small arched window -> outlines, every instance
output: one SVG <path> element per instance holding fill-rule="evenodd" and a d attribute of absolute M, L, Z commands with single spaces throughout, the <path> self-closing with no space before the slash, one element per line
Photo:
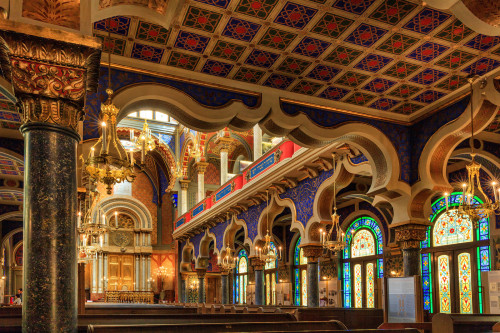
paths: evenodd
<path fill-rule="evenodd" d="M 238 259 L 236 269 L 236 276 L 234 280 L 234 294 L 233 296 L 235 304 L 246 304 L 246 295 L 248 280 L 248 257 L 247 253 L 245 249 L 241 249 L 238 253 Z"/>

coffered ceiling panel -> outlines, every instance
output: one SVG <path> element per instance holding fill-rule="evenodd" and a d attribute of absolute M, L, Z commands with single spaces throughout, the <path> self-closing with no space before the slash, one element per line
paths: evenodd
<path fill-rule="evenodd" d="M 425 7 L 416 1 L 394 0 L 385 1 L 365 0 L 319 0 L 315 1 L 253 0 L 189 0 L 170 30 L 133 16 L 121 16 L 94 23 L 94 34 L 104 40 L 104 50 L 126 57 L 255 84 L 396 113 L 410 114 L 438 100 L 467 83 L 466 75 L 487 73 L 500 66 L 500 37 L 478 35 L 455 18 L 452 14 Z M 112 37 L 106 37 L 108 28 Z"/>

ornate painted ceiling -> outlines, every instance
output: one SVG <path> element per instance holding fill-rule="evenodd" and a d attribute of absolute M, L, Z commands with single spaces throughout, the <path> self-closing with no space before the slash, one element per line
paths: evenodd
<path fill-rule="evenodd" d="M 410 114 L 439 99 L 467 83 L 466 76 L 470 74 L 484 74 L 500 66 L 500 37 L 480 35 L 465 26 L 451 14 L 422 6 L 414 1 L 336 0 L 292 1 L 276 0 L 197 0 L 187 2 L 171 30 L 132 16 L 117 16 L 109 20 L 94 23 L 94 34 L 103 39 L 105 51 L 111 49 L 113 54 L 255 84 L 396 113 Z M 108 26 L 112 37 L 107 39 Z"/>

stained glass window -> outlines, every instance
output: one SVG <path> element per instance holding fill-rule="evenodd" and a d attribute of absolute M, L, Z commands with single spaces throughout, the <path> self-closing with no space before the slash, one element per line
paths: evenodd
<path fill-rule="evenodd" d="M 247 253 L 245 249 L 241 249 L 238 253 L 238 260 L 236 268 L 236 276 L 234 280 L 233 299 L 234 303 L 239 304 L 246 304 L 247 275 L 248 271 L 248 258 Z"/>
<path fill-rule="evenodd" d="M 430 216 L 430 222 L 437 225 L 437 219 L 444 218 L 442 213 L 446 210 L 445 198 L 441 196 L 441 198 L 435 201 L 431 206 L 432 212 Z M 489 240 L 489 218 L 483 218 L 478 221 L 479 227 L 477 230 L 476 240 Z M 449 197 L 448 201 L 449 203 L 449 212 L 456 211 L 453 207 L 457 207 L 462 200 L 462 192 L 453 192 Z M 426 236 L 425 240 L 421 242 L 421 249 L 428 248 L 431 246 L 430 241 L 432 238 L 435 243 L 435 236 L 431 237 L 432 229 L 430 225 L 427 230 Z M 474 197 L 473 202 L 474 204 L 478 204 L 483 203 L 478 197 Z M 466 224 L 470 222 L 470 219 L 466 219 L 468 220 L 460 222 L 460 224 Z M 464 240 L 467 241 L 473 241 L 473 235 L 471 231 L 470 236 L 470 240 Z M 434 231 L 436 231 L 436 227 L 434 227 Z M 436 246 L 436 243 L 433 244 Z"/>
<path fill-rule="evenodd" d="M 478 276 L 479 303 L 478 301 L 480 313 L 483 313 L 482 303 L 483 293 L 482 289 L 481 272 L 490 270 L 490 246 L 483 246 L 477 248 L 477 255 L 479 266 L 477 274 Z"/>
<path fill-rule="evenodd" d="M 367 307 L 369 308 L 373 308 L 375 307 L 375 303 L 374 288 L 375 290 L 374 281 L 374 264 L 369 262 L 366 266 L 366 291 Z"/>
<path fill-rule="evenodd" d="M 266 274 L 266 304 L 269 305 L 271 304 L 271 298 L 270 281 L 270 274 Z"/>
<path fill-rule="evenodd" d="M 350 264 L 349 262 L 345 262 L 343 266 L 343 275 L 344 295 L 344 307 L 349 308 L 351 307 L 351 277 Z"/>
<path fill-rule="evenodd" d="M 362 303 L 363 296 L 362 295 L 362 269 L 361 264 L 355 264 L 354 267 L 354 304 L 356 308 L 360 308 L 363 306 Z"/>
<path fill-rule="evenodd" d="M 300 273 L 298 268 L 297 267 L 294 271 L 295 289 L 295 293 L 294 297 L 295 301 L 295 305 L 300 305 L 301 296 L 300 293 Z"/>
<path fill-rule="evenodd" d="M 383 258 L 379 258 L 378 261 L 378 268 L 377 266 L 378 274 L 378 278 L 383 278 L 384 276 L 384 262 Z"/>
<path fill-rule="evenodd" d="M 272 301 L 272 305 L 276 305 L 276 273 L 273 272 L 272 274 L 271 281 L 271 286 L 272 298 L 271 296 Z"/>
<path fill-rule="evenodd" d="M 362 229 L 357 231 L 354 236 L 352 241 L 351 248 L 351 257 L 353 258 L 372 255 L 375 255 L 375 241 L 374 237 L 372 233 L 366 229 Z"/>
<path fill-rule="evenodd" d="M 375 250 L 374 254 L 383 254 L 383 241 L 382 232 L 376 220 L 370 217 L 361 217 L 352 222 L 346 232 L 346 246 L 344 250 L 344 259 L 349 259 L 351 254 L 351 244 L 353 244 L 353 237 L 357 234 L 359 230 L 364 229 L 371 231 L 373 236 L 375 237 Z"/>
<path fill-rule="evenodd" d="M 272 269 L 276 268 L 276 261 L 272 261 L 265 264 L 265 269 Z M 277 253 L 277 250 L 275 245 L 274 242 L 270 242 L 270 246 L 272 250 L 275 253 Z"/>
<path fill-rule="evenodd" d="M 433 312 L 432 293 L 432 279 L 431 254 L 429 253 L 421 254 L 422 270 L 423 295 L 424 309 L 428 311 Z"/>
<path fill-rule="evenodd" d="M 238 267 L 238 274 L 247 273 L 247 259 L 244 255 L 243 257 L 240 257 Z"/>
<path fill-rule="evenodd" d="M 294 251 L 294 255 L 295 275 L 295 305 L 307 305 L 307 277 L 306 270 L 298 268 L 301 265 L 307 265 L 307 259 L 304 255 L 303 250 L 299 246 L 301 241 L 301 237 L 299 237 L 296 243 Z"/>
<path fill-rule="evenodd" d="M 440 246 L 474 241 L 473 240 L 473 227 L 472 222 L 468 216 L 462 216 L 457 209 L 450 209 L 447 213 L 443 213 L 437 220 L 434 227 L 433 240 L 434 246 Z"/>
<path fill-rule="evenodd" d="M 458 255 L 459 271 L 459 279 L 460 301 L 460 313 L 468 314 L 472 314 L 472 293 L 471 270 L 471 261 L 470 254 L 466 252 Z"/>
<path fill-rule="evenodd" d="M 438 257 L 438 265 L 439 293 L 440 313 L 451 313 L 450 302 L 450 274 L 449 259 L 448 255 L 442 255 Z"/>
<path fill-rule="evenodd" d="M 307 304 L 307 273 L 306 269 L 303 269 L 302 272 L 302 279 L 301 283 L 302 295 L 301 301 L 303 306 L 306 306 Z"/>

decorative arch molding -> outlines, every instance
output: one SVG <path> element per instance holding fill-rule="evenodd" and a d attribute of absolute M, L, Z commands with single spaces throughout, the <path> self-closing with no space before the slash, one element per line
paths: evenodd
<path fill-rule="evenodd" d="M 12 253 L 10 258 L 9 258 L 12 264 L 18 266 L 16 260 L 16 254 L 18 250 L 23 244 L 23 240 L 20 240 L 19 242 L 14 245 Z M 24 262 L 23 263 L 24 265 Z"/>
<path fill-rule="evenodd" d="M 199 244 L 199 248 L 198 255 L 196 258 L 196 268 L 206 268 L 208 265 L 208 261 L 210 257 L 210 245 L 213 241 L 216 245 L 216 237 L 214 233 L 206 229 L 201 240 Z M 219 250 L 214 245 L 214 254 L 219 254 Z"/>
<path fill-rule="evenodd" d="M 264 207 L 258 219 L 257 228 L 257 236 L 254 238 L 250 247 L 250 256 L 255 255 L 254 247 L 263 242 L 263 239 L 266 233 L 270 221 L 274 221 L 277 215 L 279 215 L 285 208 L 289 208 L 291 212 L 292 218 L 290 229 L 291 232 L 297 232 L 302 236 L 305 234 L 304 227 L 300 221 L 297 221 L 297 212 L 295 204 L 292 200 L 288 198 L 284 199 L 280 198 L 276 192 L 272 192 L 269 201 L 269 205 Z M 272 223 L 269 227 L 270 232 L 272 235 Z"/>
<path fill-rule="evenodd" d="M 6 242 L 14 235 L 18 233 L 22 233 L 23 232 L 23 228 L 21 227 L 19 228 L 15 228 L 17 229 L 12 230 L 5 235 L 2 239 L 2 240 L 1 244 L 0 249 L 4 248 L 6 246 Z M 14 251 L 11 252 L 14 253 Z"/>
<path fill-rule="evenodd" d="M 354 180 L 354 175 L 346 169 L 345 158 L 343 161 L 331 176 L 324 181 L 319 187 L 314 198 L 313 207 L 313 215 L 308 222 L 306 229 L 306 237 L 309 237 L 309 229 L 312 221 L 318 222 L 331 219 L 334 195 L 338 194 L 341 190 L 350 184 Z M 333 183 L 336 182 L 336 194 L 333 190 Z"/>
<path fill-rule="evenodd" d="M 0 215 L 0 224 L 1 226 L 1 222 L 5 220 L 12 220 L 16 219 L 22 220 L 23 218 L 23 212 L 21 211 L 12 211 L 14 212 L 10 212 Z"/>
<path fill-rule="evenodd" d="M 492 176 L 496 176 L 500 175 L 500 162 L 499 157 L 495 156 L 489 152 L 481 149 L 475 149 L 474 152 L 476 153 L 475 160 L 483 166 L 488 173 Z M 450 159 L 461 160 L 469 162 L 471 161 L 470 148 L 463 148 L 454 151 L 450 157 Z"/>
<path fill-rule="evenodd" d="M 189 272 L 192 270 L 191 263 L 193 259 L 194 255 L 194 247 L 193 243 L 190 242 L 188 239 L 182 248 L 181 266 L 180 268 L 181 272 Z"/>
<path fill-rule="evenodd" d="M 252 240 L 248 236 L 248 230 L 246 222 L 242 219 L 238 219 L 236 215 L 231 216 L 230 224 L 226 228 L 223 236 L 223 248 L 220 255 L 223 256 L 227 253 L 225 252 L 224 247 L 228 244 L 234 251 L 236 247 L 234 247 L 236 234 L 243 229 L 244 236 L 244 240 L 242 246 L 246 249 L 252 249 Z"/>
<path fill-rule="evenodd" d="M 206 105 L 204 101 L 197 100 L 189 94 L 188 86 L 185 91 L 165 84 L 149 82 L 128 85 L 117 91 L 113 100 L 116 106 L 121 109 L 120 114 L 116 117 L 120 120 L 123 116 L 140 105 L 146 104 L 165 110 L 177 120 L 195 130 L 205 132 L 211 132 L 216 131 L 228 125 L 233 129 L 242 131 L 247 130 L 264 117 L 269 109 L 262 106 L 259 97 L 252 93 L 246 91 L 247 97 L 258 98 L 254 101 L 243 100 L 239 90 L 236 94 L 228 91 L 226 95 L 216 94 L 220 101 L 213 105 Z M 214 88 L 205 86 L 206 91 Z"/>
<path fill-rule="evenodd" d="M 430 215 L 430 201 L 432 196 L 437 192 L 451 192 L 452 188 L 447 179 L 446 168 L 449 159 L 456 147 L 464 140 L 471 136 L 470 103 L 473 103 L 473 117 L 475 133 L 478 133 L 488 126 L 494 119 L 497 114 L 500 103 L 500 81 L 489 77 L 484 81 L 476 82 L 473 86 L 474 91 L 473 98 L 467 105 L 464 112 L 457 118 L 438 129 L 429 139 L 424 147 L 420 156 L 418 167 L 419 177 L 420 180 L 412 186 L 412 194 L 408 206 L 408 216 L 407 220 L 415 220 L 426 221 L 426 216 Z"/>
<path fill-rule="evenodd" d="M 130 217 L 134 220 L 135 227 L 141 229 L 152 230 L 153 226 L 152 216 L 146 206 L 138 200 L 130 196 L 120 195 L 113 195 L 103 199 L 98 203 L 96 208 L 92 212 L 92 220 L 96 222 L 98 211 L 100 208 L 108 220 L 109 220 L 115 211 L 122 212 L 128 212 Z"/>

